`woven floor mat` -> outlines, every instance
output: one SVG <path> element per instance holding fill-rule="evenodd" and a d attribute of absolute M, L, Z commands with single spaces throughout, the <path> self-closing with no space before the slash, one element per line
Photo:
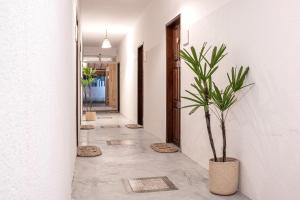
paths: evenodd
<path fill-rule="evenodd" d="M 102 153 L 99 147 L 95 146 L 79 146 L 77 150 L 77 155 L 80 157 L 93 157 L 100 156 Z"/>
<path fill-rule="evenodd" d="M 136 124 L 126 124 L 125 126 L 130 129 L 138 129 L 143 128 L 143 126 Z"/>
<path fill-rule="evenodd" d="M 174 153 L 179 151 L 179 148 L 173 144 L 169 143 L 154 143 L 156 144 L 152 144 L 151 147 L 154 151 L 161 153 Z"/>
<path fill-rule="evenodd" d="M 83 130 L 88 130 L 95 129 L 95 126 L 93 125 L 81 125 L 80 129 Z"/>

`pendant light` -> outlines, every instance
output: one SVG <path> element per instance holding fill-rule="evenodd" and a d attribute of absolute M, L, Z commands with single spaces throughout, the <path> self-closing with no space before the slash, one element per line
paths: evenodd
<path fill-rule="evenodd" d="M 111 48 L 112 46 L 107 36 L 107 31 L 106 29 L 106 34 L 105 38 L 102 43 L 102 48 L 107 49 L 107 48 Z"/>

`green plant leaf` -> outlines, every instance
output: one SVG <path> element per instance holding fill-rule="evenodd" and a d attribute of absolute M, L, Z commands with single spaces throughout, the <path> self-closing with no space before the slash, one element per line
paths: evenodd
<path fill-rule="evenodd" d="M 200 106 L 197 106 L 193 108 L 189 113 L 189 115 L 191 115 L 198 110 Z"/>
<path fill-rule="evenodd" d="M 249 71 L 249 67 L 244 68 L 242 65 L 237 72 L 237 67 L 232 67 L 231 71 L 231 75 L 227 73 L 227 77 L 230 85 L 233 91 L 236 92 L 242 89 L 251 85 L 253 84 L 245 84 L 245 80 L 247 75 L 248 75 Z"/>

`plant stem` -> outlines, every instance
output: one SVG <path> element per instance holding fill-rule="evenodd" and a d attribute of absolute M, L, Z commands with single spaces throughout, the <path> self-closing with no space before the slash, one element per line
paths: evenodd
<path fill-rule="evenodd" d="M 86 88 L 85 86 L 83 90 L 84 92 L 84 101 L 86 102 L 87 101 Z M 88 109 L 86 106 L 86 113 Z M 85 108 L 84 104 L 83 105 Z"/>
<path fill-rule="evenodd" d="M 222 111 L 221 116 L 221 127 L 222 131 L 223 143 L 223 156 L 222 161 L 225 162 L 226 162 L 227 158 L 226 157 L 226 144 L 227 146 L 226 142 L 227 144 L 226 137 L 226 130 L 225 123 L 224 114 Z"/>
<path fill-rule="evenodd" d="M 89 112 L 93 111 L 92 110 L 91 106 L 92 108 L 92 97 L 91 84 L 89 84 L 89 97 L 90 99 L 88 107 L 89 107 Z"/>
<path fill-rule="evenodd" d="M 218 161 L 216 152 L 213 138 L 211 128 L 211 121 L 209 109 L 209 93 L 208 86 L 205 80 L 204 83 L 204 91 L 206 106 L 204 106 L 205 116 L 207 128 L 209 138 L 212 151 L 213 153 L 215 163 L 216 162 Z"/>
<path fill-rule="evenodd" d="M 205 114 L 207 129 L 210 142 L 211 147 L 213 154 L 215 163 L 216 161 L 217 163 L 217 157 L 214 143 L 211 130 L 211 123 L 209 110 L 207 110 L 209 109 L 205 110 Z"/>

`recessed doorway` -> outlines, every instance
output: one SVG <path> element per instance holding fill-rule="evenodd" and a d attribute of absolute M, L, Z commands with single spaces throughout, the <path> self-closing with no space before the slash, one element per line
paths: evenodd
<path fill-rule="evenodd" d="M 167 82 L 166 83 L 166 123 L 167 121 L 166 128 L 166 137 L 168 143 L 172 143 L 180 147 L 180 140 L 181 136 L 180 132 L 181 126 L 180 127 L 181 121 L 181 105 L 180 84 L 181 86 L 180 79 L 180 69 L 181 65 L 180 60 L 180 15 L 167 24 L 166 29 L 166 52 L 167 62 L 166 66 L 167 70 L 166 77 Z"/>
<path fill-rule="evenodd" d="M 142 45 L 138 47 L 138 57 L 137 55 L 138 60 L 137 79 L 137 122 L 139 125 L 143 125 L 144 122 L 143 117 L 144 113 L 143 112 L 144 101 L 143 103 L 144 92 L 143 75 L 143 54 L 144 49 L 143 45 Z"/>

